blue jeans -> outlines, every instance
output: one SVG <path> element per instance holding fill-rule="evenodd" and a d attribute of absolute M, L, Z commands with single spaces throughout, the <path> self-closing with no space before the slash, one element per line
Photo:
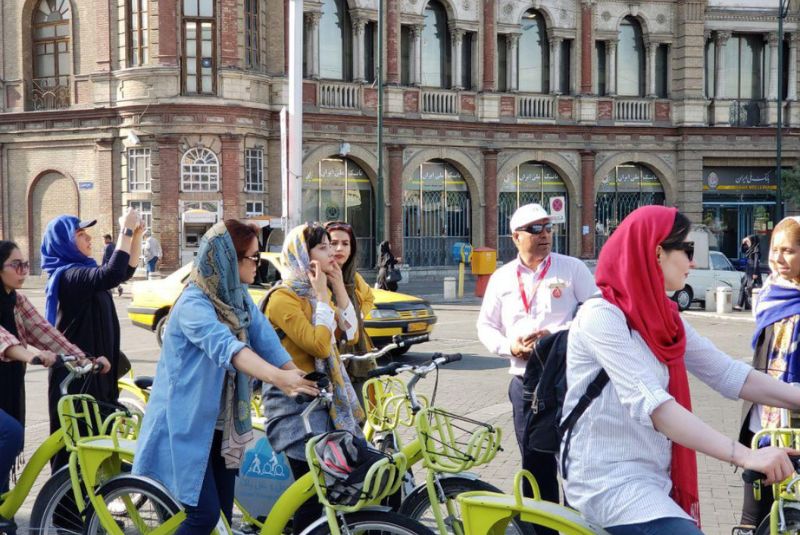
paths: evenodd
<path fill-rule="evenodd" d="M 156 271 L 156 269 L 157 263 L 159 259 L 157 256 L 146 262 L 147 267 L 146 270 L 148 274 Z"/>
<path fill-rule="evenodd" d="M 702 533 L 697 527 L 693 521 L 681 518 L 668 517 L 653 520 L 648 522 L 637 524 L 623 525 L 604 528 L 613 535 L 702 535 Z"/>
<path fill-rule="evenodd" d="M 6 492 L 9 488 L 9 476 L 16 458 L 22 450 L 24 445 L 24 430 L 22 425 L 14 418 L 1 409 L 0 411 L 0 492 Z"/>
<path fill-rule="evenodd" d="M 232 511 L 234 498 L 235 482 L 238 470 L 234 469 L 227 469 L 221 454 L 222 431 L 215 430 L 208 462 L 203 481 L 197 505 L 191 506 L 184 504 L 187 515 L 175 535 L 193 535 L 210 534 L 216 526 L 222 512 L 230 524 L 232 517 Z"/>

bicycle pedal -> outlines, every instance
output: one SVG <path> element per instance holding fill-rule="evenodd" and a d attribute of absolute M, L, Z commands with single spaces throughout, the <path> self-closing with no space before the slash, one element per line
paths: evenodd
<path fill-rule="evenodd" d="M 731 535 L 754 535 L 756 526 L 750 525 L 741 525 L 739 526 L 734 526 L 731 531 Z"/>

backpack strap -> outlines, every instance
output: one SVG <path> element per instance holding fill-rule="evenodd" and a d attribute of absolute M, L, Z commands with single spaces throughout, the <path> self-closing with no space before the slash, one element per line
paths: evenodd
<path fill-rule="evenodd" d="M 567 479 L 567 470 L 566 461 L 569 451 L 572 432 L 577 421 L 595 399 L 599 397 L 609 380 L 609 376 L 603 368 L 588 386 L 586 392 L 582 395 L 577 404 L 559 427 L 560 435 L 565 437 L 561 458 L 561 471 L 563 479 Z"/>
<path fill-rule="evenodd" d="M 258 308 L 262 314 L 266 314 L 267 308 L 268 303 L 273 294 L 277 291 L 284 288 L 289 288 L 281 281 L 270 288 L 265 295 L 258 304 Z M 273 325 L 273 327 L 280 340 L 283 340 L 286 336 L 285 332 L 281 329 Z"/>

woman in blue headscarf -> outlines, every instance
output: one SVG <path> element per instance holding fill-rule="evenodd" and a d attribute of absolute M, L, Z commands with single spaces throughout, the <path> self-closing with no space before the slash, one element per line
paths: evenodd
<path fill-rule="evenodd" d="M 120 374 L 120 327 L 111 291 L 133 276 L 138 262 L 144 228 L 136 211 L 131 209 L 119 219 L 121 230 L 116 249 L 107 264 L 99 267 L 92 255 L 92 239 L 87 230 L 96 224 L 96 220 L 82 221 L 77 217 L 66 215 L 57 217 L 48 224 L 41 246 L 41 267 L 49 276 L 46 287 L 45 318 L 66 336 L 70 342 L 81 348 L 91 357 L 105 356 L 111 364 L 111 372 L 102 376 L 90 375 L 85 381 L 77 380 L 71 384 L 70 393 L 87 392 L 99 400 L 109 402 L 116 401 L 118 396 L 117 378 Z M 61 397 L 60 384 L 68 372 L 63 368 L 49 370 L 49 404 L 51 433 L 60 427 L 56 404 Z M 66 464 L 69 456 L 63 451 L 53 462 L 53 467 L 57 468 Z"/>
<path fill-rule="evenodd" d="M 137 444 L 133 473 L 154 478 L 164 484 L 186 508 L 187 516 L 177 533 L 197 535 L 209 533 L 214 529 L 222 511 L 230 522 L 232 513 L 235 479 L 245 448 L 251 437 L 250 406 L 251 376 L 273 385 L 290 397 L 299 393 L 318 394 L 315 383 L 306 380 L 283 348 L 274 330 L 248 294 L 246 285 L 253 283 L 260 260 L 256 228 L 234 220 L 226 220 L 213 226 L 203 237 L 187 286 L 172 308 L 167 324 L 153 387 Z"/>

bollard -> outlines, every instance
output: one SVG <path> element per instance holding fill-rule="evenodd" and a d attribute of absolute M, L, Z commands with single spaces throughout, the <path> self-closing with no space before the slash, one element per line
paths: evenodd
<path fill-rule="evenodd" d="M 444 300 L 456 300 L 456 278 L 451 276 L 444 278 L 443 296 Z"/>
<path fill-rule="evenodd" d="M 733 292 L 731 287 L 717 287 L 716 296 L 716 304 L 717 306 L 716 310 L 718 314 L 732 313 L 732 300 Z"/>
<path fill-rule="evenodd" d="M 710 312 L 716 312 L 716 290 L 713 288 L 707 288 L 705 294 L 705 311 Z"/>

